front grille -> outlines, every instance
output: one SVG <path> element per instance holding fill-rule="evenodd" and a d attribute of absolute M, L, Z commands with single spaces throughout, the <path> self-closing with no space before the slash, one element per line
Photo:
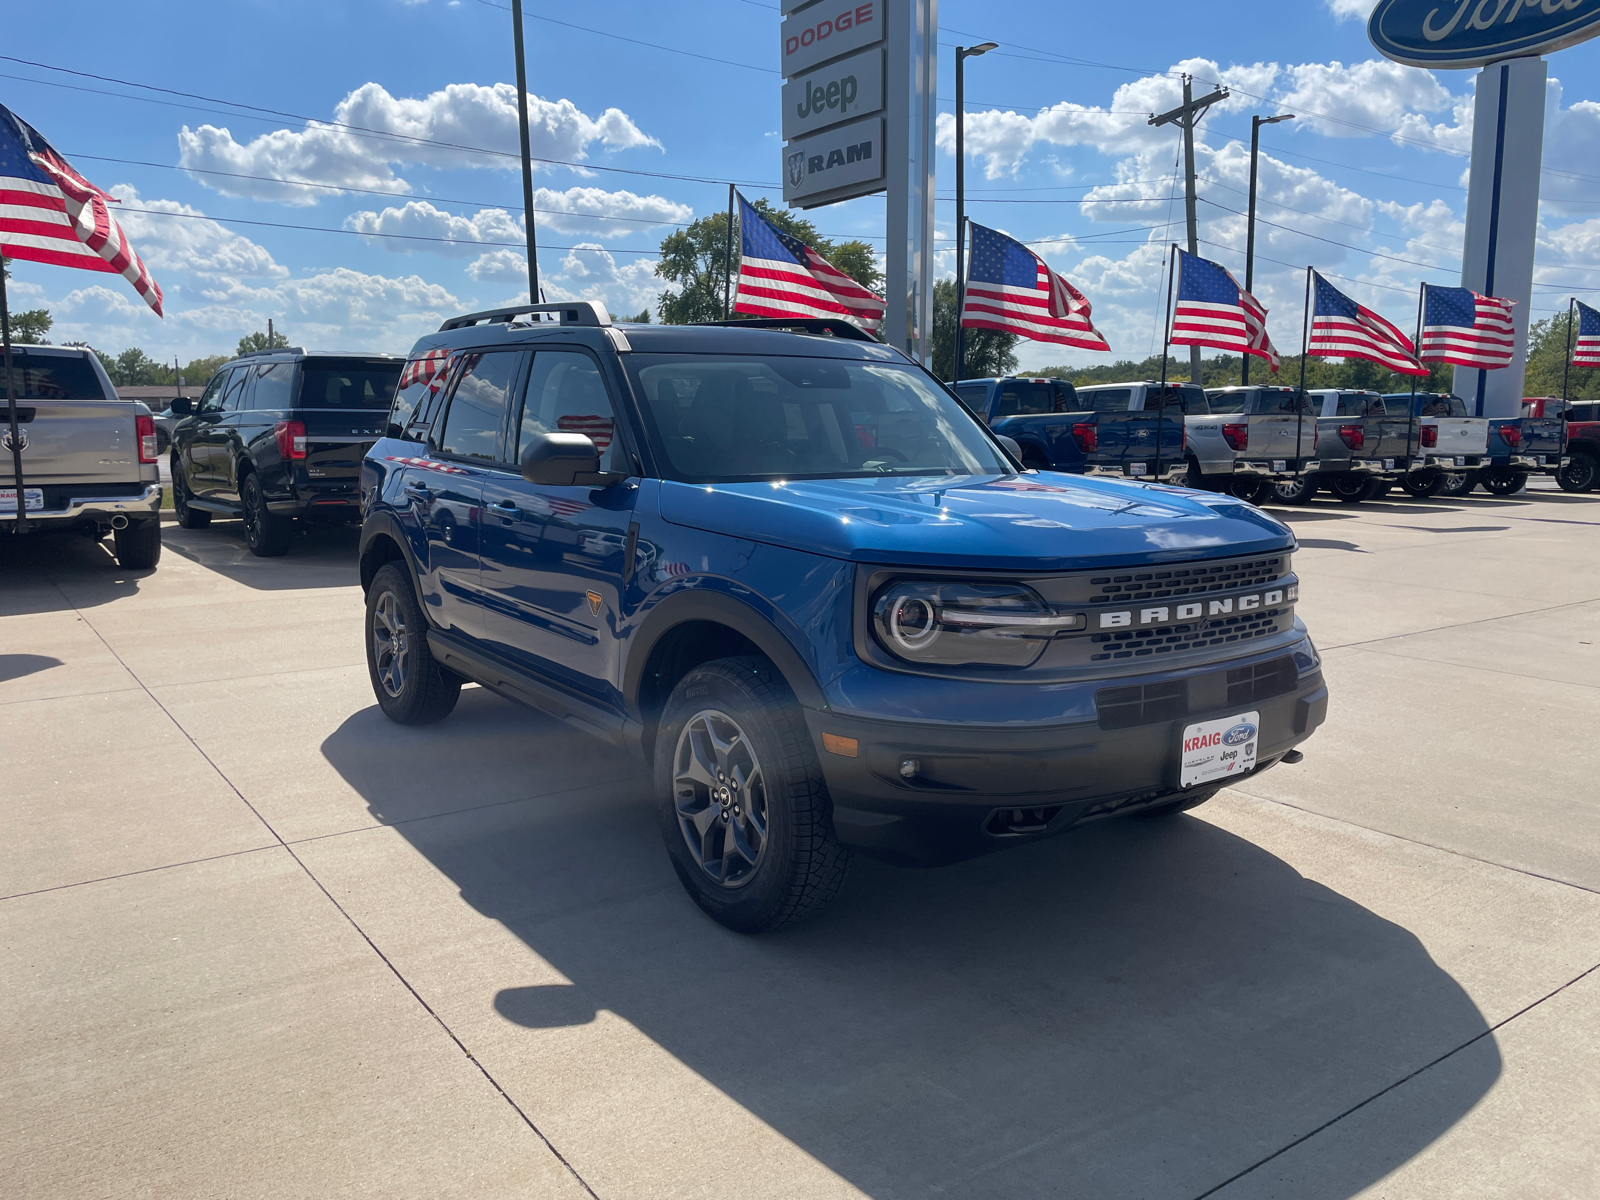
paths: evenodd
<path fill-rule="evenodd" d="M 1090 584 L 1099 588 L 1099 593 L 1089 598 L 1089 604 L 1098 605 L 1198 595 L 1267 584 L 1274 581 L 1283 573 L 1285 562 L 1283 555 L 1267 558 L 1136 573 L 1091 577 Z"/>
<path fill-rule="evenodd" d="M 1294 692 L 1299 677 L 1292 656 L 1285 656 L 1239 668 L 1220 670 L 1171 681 L 1101 689 L 1095 694 L 1099 728 L 1109 731 L 1159 723 L 1226 708 L 1235 709 Z"/>
<path fill-rule="evenodd" d="M 1117 688 L 1103 689 L 1095 694 L 1100 728 L 1107 730 L 1123 729 L 1182 717 L 1188 714 L 1188 689 L 1186 679 Z"/>
<path fill-rule="evenodd" d="M 1094 643 L 1111 643 L 1089 657 L 1091 662 L 1170 654 L 1245 641 L 1278 633 L 1287 627 L 1288 609 L 1273 609 L 1247 614 L 1213 618 L 1202 623 L 1181 625 L 1152 630 L 1126 630 L 1111 634 L 1093 634 Z"/>

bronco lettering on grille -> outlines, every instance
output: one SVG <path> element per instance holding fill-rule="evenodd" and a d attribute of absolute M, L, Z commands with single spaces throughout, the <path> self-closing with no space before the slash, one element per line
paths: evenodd
<path fill-rule="evenodd" d="M 1291 584 L 1244 595 L 1198 602 L 1114 611 L 1098 612 L 1098 629 L 1147 628 L 1201 619 L 1203 609 L 1207 617 L 1239 612 L 1251 612 L 1298 600 L 1298 584 Z"/>

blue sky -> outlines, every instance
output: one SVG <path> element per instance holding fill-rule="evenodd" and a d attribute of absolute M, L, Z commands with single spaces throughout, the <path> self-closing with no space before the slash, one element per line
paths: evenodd
<path fill-rule="evenodd" d="M 52 5 L 12 5 L 2 53 L 40 65 L 0 60 L 0 99 L 36 126 L 88 177 L 123 197 L 123 224 L 167 293 L 167 319 L 158 321 L 117 278 L 17 263 L 13 304 L 53 309 L 56 340 L 83 339 L 112 352 L 137 343 L 159 358 L 221 352 L 268 319 L 306 346 L 402 350 L 444 316 L 525 296 L 525 266 L 513 244 L 521 241 L 509 0 L 430 0 L 80 3 L 67 37 Z M 1241 275 L 1249 113 L 1297 111 L 1297 120 L 1265 130 L 1256 286 L 1281 349 L 1297 346 L 1305 263 L 1337 276 L 1354 296 L 1409 327 L 1417 282 L 1458 283 L 1473 72 L 1426 72 L 1381 61 L 1364 36 L 1365 0 L 1100 3 L 943 0 L 940 113 L 953 112 L 952 45 L 994 39 L 1002 50 L 968 64 L 969 214 L 1029 242 L 1088 294 L 1116 357 L 1140 358 L 1157 348 L 1161 258 L 1183 207 L 1173 200 L 1177 133 L 1149 130 L 1142 115 L 1177 102 L 1179 69 L 1236 89 L 1200 134 L 1201 249 Z M 654 250 L 670 227 L 724 206 L 727 180 L 779 200 L 777 0 L 697 0 L 689 4 L 525 1 L 536 154 L 581 165 L 539 171 L 540 252 L 548 293 L 601 299 L 617 314 L 655 306 Z M 1600 167 L 1600 41 L 1553 56 L 1534 318 L 1600 286 Z M 874 197 L 812 212 L 821 232 L 882 242 L 883 201 Z M 1098 356 L 1024 343 L 1024 368 Z M 938 164 L 941 197 L 954 185 L 947 139 Z M 938 204 L 945 247 L 953 229 L 953 202 Z M 405 136 L 361 135 L 306 118 Z M 131 85 L 195 93 L 193 100 Z"/>

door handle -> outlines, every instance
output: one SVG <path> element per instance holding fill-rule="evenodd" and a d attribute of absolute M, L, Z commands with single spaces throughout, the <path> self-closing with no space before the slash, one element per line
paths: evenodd
<path fill-rule="evenodd" d="M 520 516 L 520 509 L 514 501 L 507 499 L 496 502 L 490 506 L 490 511 L 504 519 L 511 520 Z"/>
<path fill-rule="evenodd" d="M 414 480 L 407 480 L 404 484 L 404 490 L 409 494 L 424 499 L 431 498 L 432 493 L 425 483 Z"/>

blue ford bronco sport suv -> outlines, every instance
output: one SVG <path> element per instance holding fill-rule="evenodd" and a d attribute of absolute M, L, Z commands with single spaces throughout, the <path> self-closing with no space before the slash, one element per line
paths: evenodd
<path fill-rule="evenodd" d="M 460 316 L 419 341 L 402 375 L 387 429 L 362 462 L 360 576 L 367 597 L 366 650 L 377 703 L 395 722 L 420 724 L 445 718 L 468 679 L 568 721 L 652 764 L 665 842 L 681 882 L 709 916 L 738 931 L 758 932 L 817 909 L 838 890 L 850 851 L 911 864 L 949 862 L 1115 815 L 1177 812 L 1200 804 L 1228 782 L 1291 757 L 1327 712 L 1319 657 L 1296 615 L 1291 531 L 1250 504 L 1213 493 L 1023 470 L 942 384 L 905 356 L 838 321 L 618 327 L 592 304 L 565 302 Z"/>

